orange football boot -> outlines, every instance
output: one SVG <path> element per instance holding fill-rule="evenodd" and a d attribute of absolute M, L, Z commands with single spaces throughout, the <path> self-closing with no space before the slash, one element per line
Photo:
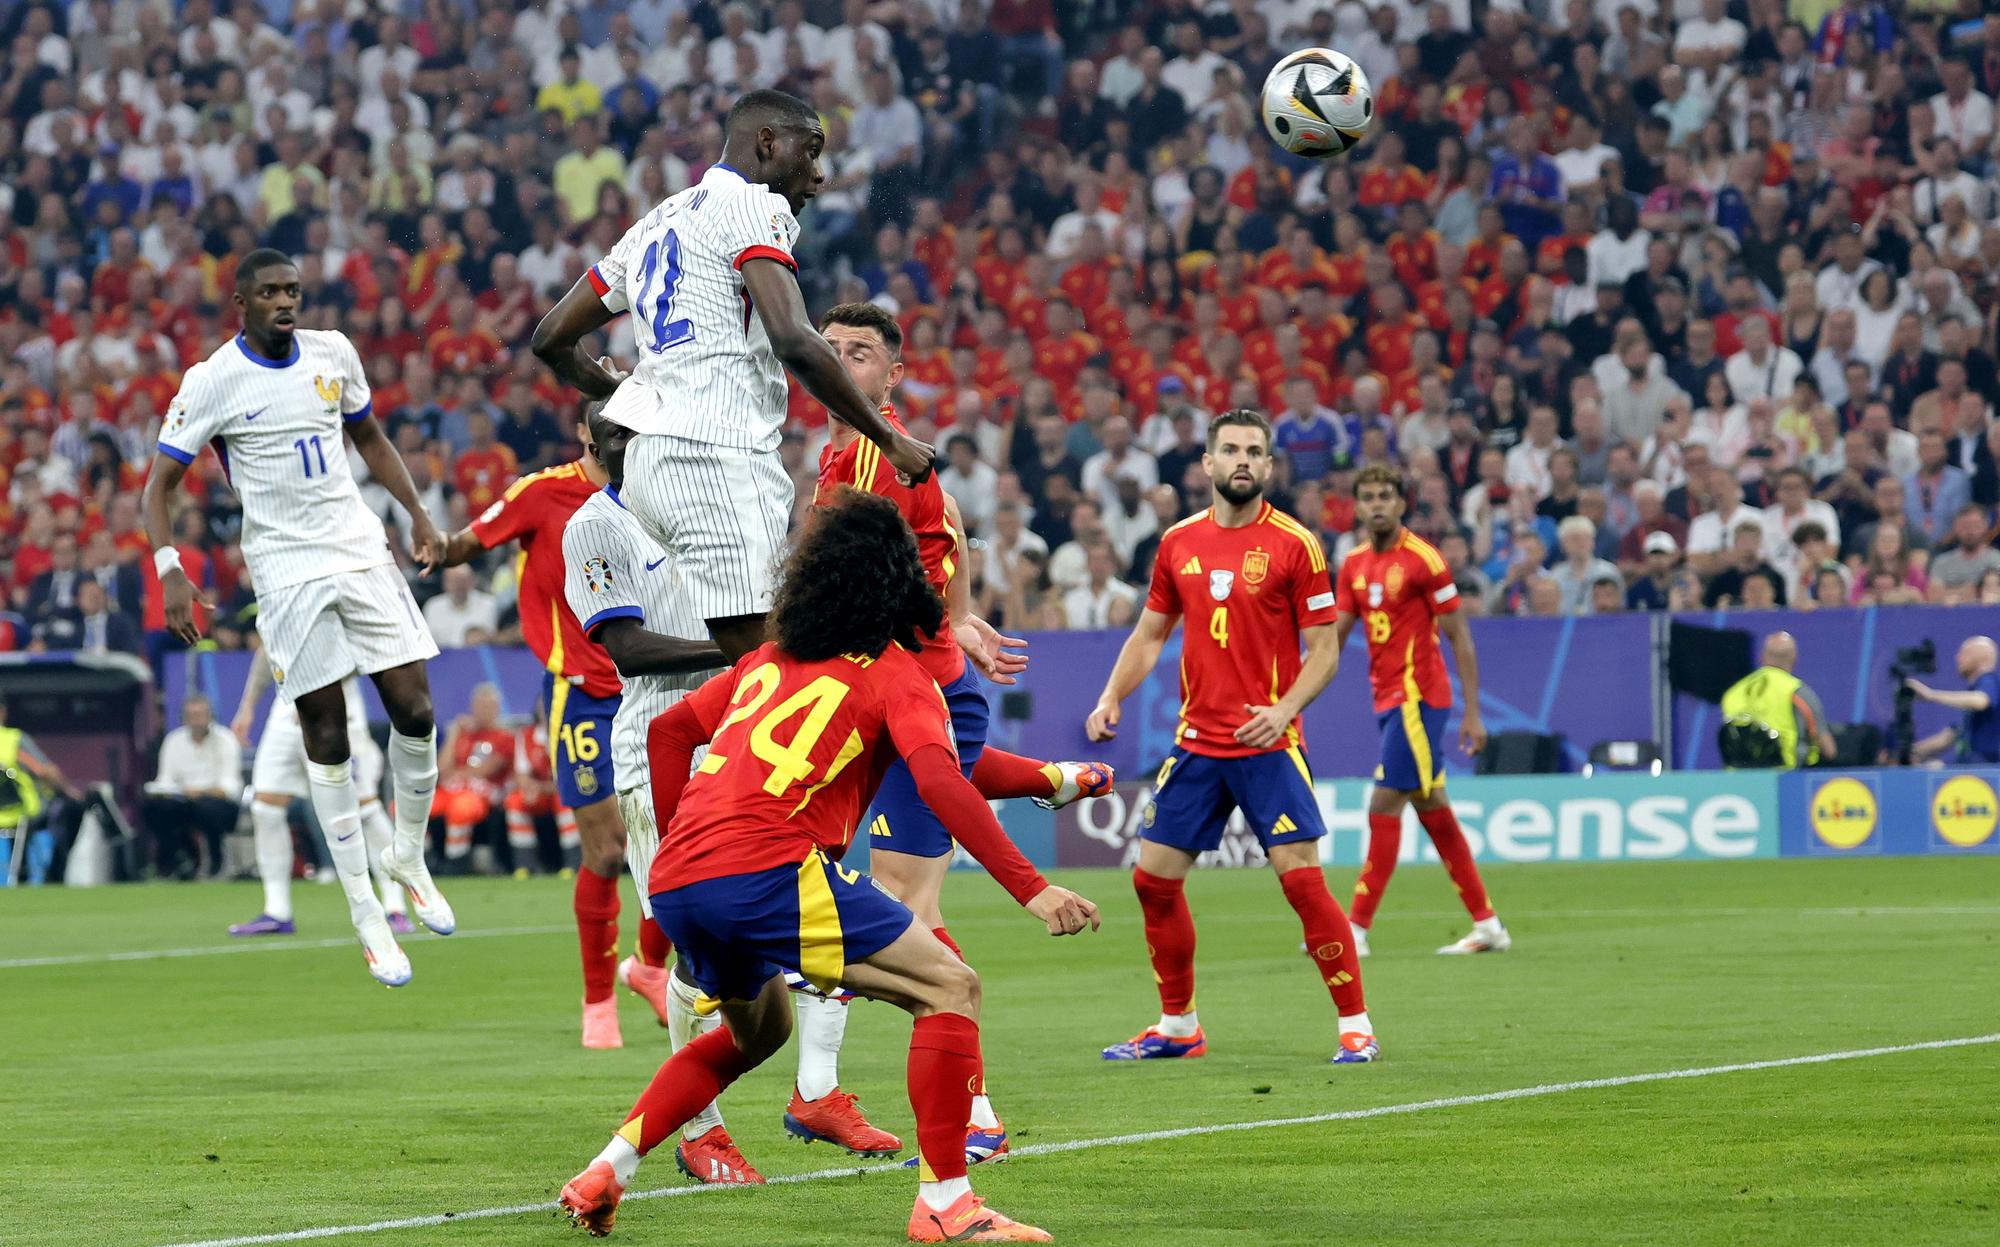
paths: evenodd
<path fill-rule="evenodd" d="M 901 1150 L 902 1144 L 898 1137 L 874 1126 L 866 1118 L 853 1096 L 836 1088 L 813 1102 L 805 1100 L 796 1087 L 782 1122 L 787 1132 L 807 1143 L 822 1141 L 834 1144 L 861 1158 L 891 1157 Z"/>
<path fill-rule="evenodd" d="M 617 967 L 617 980 L 650 1005 L 656 1014 L 660 1027 L 668 1027 L 667 983 L 669 972 L 665 967 L 647 966 L 636 957 L 627 956 Z"/>
<path fill-rule="evenodd" d="M 597 1237 L 607 1237 L 610 1233 L 624 1188 L 616 1179 L 612 1166 L 608 1162 L 600 1160 L 593 1163 L 563 1186 L 558 1203 L 574 1225 Z"/>
<path fill-rule="evenodd" d="M 923 1243 L 965 1242 L 1051 1242 L 1054 1237 L 1045 1230 L 1018 1222 L 985 1206 L 982 1198 L 967 1190 L 947 1210 L 934 1210 L 919 1196 L 916 1201 L 908 1227 L 908 1241 Z"/>
<path fill-rule="evenodd" d="M 749 1164 L 725 1129 L 718 1126 L 691 1140 L 683 1141 L 675 1150 L 676 1164 L 684 1174 L 705 1185 L 758 1185 L 766 1183 L 764 1177 Z"/>

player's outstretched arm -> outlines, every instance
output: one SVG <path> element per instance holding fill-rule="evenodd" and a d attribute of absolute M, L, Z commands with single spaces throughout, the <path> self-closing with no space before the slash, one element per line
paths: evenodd
<path fill-rule="evenodd" d="M 743 262 L 740 276 L 779 359 L 814 398 L 876 445 L 896 470 L 914 484 L 929 475 L 935 451 L 931 446 L 897 431 L 856 387 L 831 346 L 812 325 L 794 272 L 785 264 L 767 257 L 755 257 Z"/>
<path fill-rule="evenodd" d="M 1028 911 L 1044 921 L 1051 935 L 1068 935 L 1101 926 L 1096 905 L 1066 889 L 1049 884 L 1007 836 L 983 798 L 961 772 L 955 755 L 943 745 L 929 744 L 914 751 L 906 760 L 919 795 L 957 841 Z"/>
<path fill-rule="evenodd" d="M 579 348 L 583 338 L 610 322 L 616 314 L 607 307 L 585 273 L 538 323 L 531 338 L 531 349 L 559 378 L 591 399 L 609 399 L 623 379 Z"/>
<path fill-rule="evenodd" d="M 1460 746 L 1467 755 L 1476 756 L 1484 751 L 1488 738 L 1480 711 L 1479 692 L 1480 686 L 1478 660 L 1465 614 L 1455 611 L 1436 618 L 1439 631 L 1453 651 L 1463 695 L 1464 704 L 1459 731 Z"/>
<path fill-rule="evenodd" d="M 1234 733 L 1236 741 L 1249 747 L 1263 749 L 1275 744 L 1298 716 L 1321 693 L 1337 672 L 1340 652 L 1340 630 L 1336 624 L 1323 624 L 1302 629 L 1302 635 L 1308 648 L 1298 676 L 1288 690 L 1270 706 L 1245 705 L 1252 717 Z"/>
<path fill-rule="evenodd" d="M 1085 725 L 1086 734 L 1091 741 L 1103 741 L 1115 738 L 1121 715 L 1121 703 L 1139 686 L 1156 665 L 1173 622 L 1172 617 L 1148 607 L 1143 610 L 1132 632 L 1124 643 L 1095 708 L 1090 712 Z"/>
<path fill-rule="evenodd" d="M 438 570 L 445 550 L 445 541 L 423 505 L 403 459 L 372 415 L 348 418 L 344 423 L 345 432 L 361 456 L 373 479 L 383 485 L 410 516 L 411 553 L 423 574 L 428 575 Z"/>
<path fill-rule="evenodd" d="M 673 675 L 721 668 L 729 665 L 721 650 L 710 640 L 693 640 L 663 635 L 644 628 L 639 621 L 631 618 L 615 618 L 600 624 L 591 635 L 607 651 L 622 676 Z"/>
<path fill-rule="evenodd" d="M 194 606 L 198 600 L 203 607 L 212 607 L 212 603 L 198 593 L 179 564 L 174 548 L 169 500 L 184 479 L 187 464 L 167 454 L 157 454 L 142 493 L 142 505 L 148 540 L 155 552 L 155 561 L 162 587 L 166 622 L 169 632 L 185 644 L 192 645 L 200 640 L 200 629 L 195 619 Z"/>

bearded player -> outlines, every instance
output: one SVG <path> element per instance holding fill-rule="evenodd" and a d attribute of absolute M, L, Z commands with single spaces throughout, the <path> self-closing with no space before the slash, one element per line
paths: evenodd
<path fill-rule="evenodd" d="M 601 467 L 588 457 L 523 476 L 466 528 L 449 538 L 444 560 L 446 566 L 467 562 L 481 552 L 512 542 L 520 543 L 519 614 L 524 641 L 543 666 L 542 695 L 559 806 L 573 811 L 582 854 L 572 897 L 583 973 L 582 1046 L 599 1050 L 623 1047 L 615 997 L 619 939 L 620 887 L 626 836 L 615 797 L 617 779 L 610 736 L 622 689 L 617 670 L 602 648 L 589 642 L 565 598 L 562 534 L 571 515 L 606 484 Z M 664 966 L 667 948 L 650 924 L 641 923 L 640 956 L 647 965 Z"/>
<path fill-rule="evenodd" d="M 627 830 L 627 863 L 645 899 L 658 841 L 645 740 L 648 724 L 724 666 L 720 650 L 708 642 L 681 639 L 704 633 L 703 620 L 690 610 L 671 560 L 623 505 L 625 454 L 633 433 L 605 417 L 597 404 L 587 417 L 588 452 L 602 467 L 610 483 L 575 511 L 563 534 L 568 600 L 592 642 L 602 644 L 617 666 L 625 688 L 612 732 L 621 818 Z M 825 1140 L 862 1157 L 889 1156 L 901 1150 L 901 1140 L 869 1123 L 856 1100 L 838 1086 L 838 1058 L 848 1020 L 846 1000 L 807 989 L 795 994 L 800 1036 L 797 1081 L 786 1119 L 788 1129 L 810 1141 Z M 675 1161 L 683 1172 L 708 1184 L 757 1184 L 764 1181 L 727 1132 L 717 1105 L 711 1103 L 684 1126 Z M 656 1003 L 676 1051 L 721 1022 L 712 1009 L 703 1016 L 698 992 L 683 976 L 626 959 L 620 966 L 621 979 Z"/>
<path fill-rule="evenodd" d="M 990 711 L 980 674 L 982 667 L 998 682 L 1011 684 L 1027 660 L 1014 651 L 1025 643 L 1001 636 L 971 611 L 967 579 L 957 573 L 967 560 L 957 506 L 933 475 L 913 485 L 904 484 L 876 447 L 838 417 L 832 417 L 820 469 L 817 498 L 824 503 L 846 485 L 889 498 L 915 532 L 927 579 L 947 604 L 947 626 L 928 636 L 916 657 L 946 696 L 962 770 L 989 799 L 1028 797 L 1051 809 L 1111 790 L 1113 770 L 1100 763 L 1041 763 L 986 746 Z M 955 853 L 950 834 L 917 794 L 907 765 L 892 761 L 863 823 L 869 830 L 869 873 L 901 900 L 954 952 L 960 951 L 941 918 L 941 890 Z M 904 428 L 887 399 L 902 374 L 902 330 L 892 315 L 872 303 L 847 303 L 828 310 L 820 328 L 856 385 L 894 429 Z M 967 1129 L 966 1151 L 969 1163 L 988 1161 L 1007 1150 L 1007 1134 L 981 1084 Z M 795 1134 L 812 1137 L 796 1102 L 785 1124 Z"/>
<path fill-rule="evenodd" d="M 1352 924 L 1361 955 L 1367 955 L 1369 928 L 1400 854 L 1404 805 L 1413 805 L 1475 925 L 1468 935 L 1437 950 L 1443 956 L 1506 951 L 1512 937 L 1496 917 L 1470 849 L 1443 787 L 1444 736 L 1452 704 L 1451 688 L 1438 643 L 1439 633 L 1452 645 L 1466 705 L 1458 736 L 1463 752 L 1476 757 L 1488 739 L 1478 708 L 1478 662 L 1451 573 L 1439 552 L 1401 525 L 1406 506 L 1404 480 L 1394 469 L 1378 465 L 1363 469 L 1355 481 L 1356 513 L 1368 539 L 1352 551 L 1341 566 L 1336 584 L 1339 642 L 1342 647 L 1358 622 L 1366 621 L 1374 705 L 1382 735 L 1381 757 L 1369 806 L 1370 843 L 1352 903 Z"/>
<path fill-rule="evenodd" d="M 652 912 L 677 944 L 682 967 L 720 1006 L 727 1025 L 682 1047 L 660 1070 L 600 1155 L 562 1189 L 561 1206 L 592 1234 L 606 1235 L 641 1158 L 731 1083 L 774 1053 L 790 1034 L 793 1013 L 783 971 L 793 966 L 821 991 L 842 989 L 905 1007 L 914 1017 L 907 1075 L 923 1169 L 907 1235 L 918 1242 L 1050 1241 L 1048 1233 L 991 1211 L 970 1189 L 963 1143 L 980 1060 L 978 978 L 919 918 L 868 877 L 836 865 L 891 758 L 902 757 L 926 803 L 1007 891 L 1058 936 L 1097 926 L 1095 905 L 1043 879 L 1013 845 L 960 769 L 944 699 L 913 654 L 943 623 L 944 609 L 926 579 L 913 535 L 888 500 L 848 491 L 816 513 L 783 571 L 771 614 L 776 636 L 655 720 L 648 731 L 657 818 L 665 833 L 652 872 Z M 689 779 L 694 751 L 705 742 L 709 752 Z"/>
<path fill-rule="evenodd" d="M 1352 932 L 1319 867 L 1318 840 L 1325 835 L 1297 718 L 1337 672 L 1339 648 L 1325 558 L 1316 536 L 1263 499 L 1271 468 L 1270 424 L 1261 413 L 1241 408 L 1218 415 L 1209 428 L 1204 463 L 1216 496 L 1213 507 L 1168 529 L 1160 540 L 1149 597 L 1085 726 L 1092 741 L 1115 736 L 1122 702 L 1152 672 L 1175 620 L 1183 616 L 1182 707 L 1175 748 L 1161 769 L 1143 823 L 1134 880 L 1161 1002 L 1160 1022 L 1101 1052 L 1106 1061 L 1201 1057 L 1207 1048 L 1194 1005 L 1194 928 L 1183 885 L 1199 854 L 1217 848 L 1232 810 L 1241 809 L 1303 926 L 1307 948 L 1338 1010 L 1336 1063 L 1373 1062 L 1380 1052 L 1365 1006 Z"/>

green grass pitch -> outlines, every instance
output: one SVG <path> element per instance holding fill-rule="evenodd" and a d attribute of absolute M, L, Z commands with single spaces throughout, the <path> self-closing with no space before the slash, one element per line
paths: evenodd
<path fill-rule="evenodd" d="M 1206 1060 L 1105 1066 L 1096 1051 L 1149 1023 L 1157 1010 L 1128 879 L 1112 872 L 1072 872 L 1063 879 L 1104 904 L 1103 932 L 1051 941 L 983 877 L 954 877 L 946 896 L 954 931 L 986 981 L 985 1047 L 992 1091 L 1017 1147 L 1379 1107 L 1580 1081 L 2000 1033 L 2000 858 L 1914 859 L 1516 867 L 1489 874 L 1516 951 L 1466 960 L 1431 955 L 1466 924 L 1436 868 L 1405 868 L 1381 913 L 1365 982 L 1386 1055 L 1377 1066 L 1332 1068 L 1331 1006 L 1297 949 L 1298 929 L 1268 871 L 1208 871 L 1191 880 Z M 455 883 L 461 936 L 410 940 L 415 983 L 392 993 L 368 981 L 348 934 L 337 888 L 299 888 L 301 935 L 222 955 L 108 956 L 228 947 L 222 927 L 257 907 L 249 885 L 0 893 L 0 1243 L 149 1246 L 543 1202 L 596 1152 L 666 1051 L 665 1036 L 639 1001 L 623 995 L 624 1050 L 592 1053 L 577 1047 L 579 982 L 566 883 L 481 880 Z M 1023 1156 L 973 1173 L 995 1205 L 1076 1244 L 2000 1243 L 2000 1042 L 1409 1111 Z M 914 1186 L 901 1172 L 627 1203 L 613 1242 L 741 1245 L 899 1242 Z M 842 1075 L 880 1124 L 914 1143 L 902 1082 L 907 1020 L 884 1005 L 854 1005 Z M 786 1141 L 778 1124 L 792 1075 L 790 1050 L 727 1093 L 724 1113 L 750 1158 L 771 1176 L 839 1166 L 844 1155 Z M 333 1237 L 356 1246 L 585 1242 L 543 1211 Z M 683 1185 L 664 1150 L 639 1171 L 637 1192 Z"/>

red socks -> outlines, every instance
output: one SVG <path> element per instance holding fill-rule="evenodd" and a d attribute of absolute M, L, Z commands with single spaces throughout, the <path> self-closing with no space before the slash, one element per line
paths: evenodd
<path fill-rule="evenodd" d="M 1472 918 L 1476 921 L 1492 918 L 1494 914 L 1469 846 L 1452 809 L 1447 805 L 1431 810 L 1420 810 L 1418 817 L 1438 852 L 1447 872 Z"/>
<path fill-rule="evenodd" d="M 1366 928 L 1371 926 L 1375 911 L 1395 869 L 1400 851 L 1402 828 L 1401 816 L 1370 813 L 1369 818 L 1370 838 L 1365 862 L 1359 874 L 1350 911 L 1353 924 Z"/>
<path fill-rule="evenodd" d="M 573 907 L 577 924 L 584 983 L 584 1003 L 594 1003 L 609 998 L 613 993 L 617 963 L 619 899 L 618 878 L 601 876 L 584 867 L 578 870 L 573 899 Z"/>
<path fill-rule="evenodd" d="M 1349 1016 L 1365 1012 L 1359 965 L 1349 921 L 1328 889 L 1323 871 L 1317 866 L 1295 868 L 1278 877 L 1287 900 L 1301 919 L 1307 949 L 1341 1016 Z"/>
<path fill-rule="evenodd" d="M 661 1066 L 633 1108 L 624 1125 L 616 1133 L 628 1141 L 643 1156 L 682 1127 L 753 1065 L 737 1047 L 726 1025 L 694 1038 Z M 963 1125 L 959 1126 L 958 1145 L 963 1150 Z"/>
<path fill-rule="evenodd" d="M 1146 938 L 1164 1013 L 1176 1015 L 1188 1013 L 1193 1008 L 1195 928 L 1184 894 L 1184 880 L 1158 877 L 1135 867 L 1132 879 L 1142 911 Z"/>
<path fill-rule="evenodd" d="M 1053 765 L 1005 752 L 988 745 L 977 760 L 970 778 L 980 795 L 989 799 L 1052 797 L 1061 781 Z"/>
<path fill-rule="evenodd" d="M 672 943 L 657 922 L 648 916 L 641 919 L 638 941 L 638 953 L 641 963 L 649 967 L 665 968 L 666 959 L 672 949 Z"/>
<path fill-rule="evenodd" d="M 965 1140 L 975 1086 L 979 1082 L 981 1063 L 978 1024 L 962 1014 L 945 1013 L 916 1018 L 913 1028 L 907 1066 L 908 1091 L 916 1122 L 921 1181 L 945 1180 L 966 1177 Z"/>

